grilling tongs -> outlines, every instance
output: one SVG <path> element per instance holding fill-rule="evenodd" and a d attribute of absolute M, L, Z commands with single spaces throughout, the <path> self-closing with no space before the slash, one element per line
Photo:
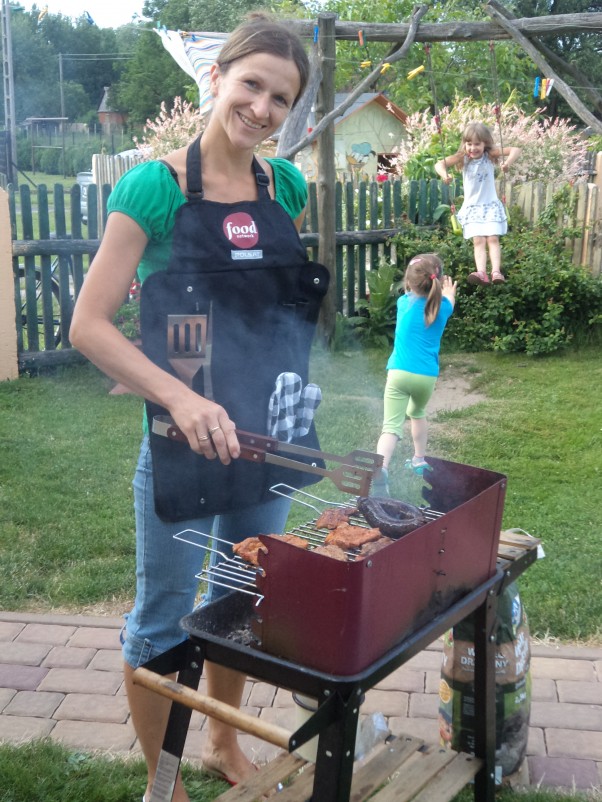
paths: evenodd
<path fill-rule="evenodd" d="M 274 438 L 236 429 L 236 433 L 241 447 L 241 458 L 258 463 L 266 462 L 284 467 L 330 478 L 336 487 L 341 491 L 362 496 L 369 496 L 370 486 L 374 473 L 382 465 L 383 457 L 375 453 L 362 450 L 355 450 L 344 456 L 340 456 L 294 444 L 282 442 Z M 169 416 L 154 416 L 152 424 L 153 433 L 181 442 L 187 443 L 188 439 Z M 307 463 L 282 455 L 284 454 L 294 455 L 327 462 L 339 462 L 341 466 L 331 469 L 323 468 L 314 463 Z"/>

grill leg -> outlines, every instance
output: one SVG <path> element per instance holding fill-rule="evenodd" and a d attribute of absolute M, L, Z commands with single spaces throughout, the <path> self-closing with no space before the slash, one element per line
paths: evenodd
<path fill-rule="evenodd" d="M 311 802 L 348 802 L 350 796 L 351 788 L 357 726 L 362 695 L 361 689 L 357 688 L 347 700 L 339 699 L 336 718 L 319 736 L 318 749 Z"/>
<path fill-rule="evenodd" d="M 155 779 L 148 802 L 171 802 L 192 714 L 192 707 L 172 702 L 171 708 L 158 765 Z M 177 675 L 178 682 L 195 690 L 198 689 L 203 667 L 202 651 L 187 641 L 185 651 L 185 663 Z"/>
<path fill-rule="evenodd" d="M 494 802 L 495 798 L 496 708 L 496 676 L 495 667 L 496 639 L 495 635 L 498 589 L 491 589 L 484 602 L 475 612 L 475 755 L 484 759 L 484 766 L 475 776 L 474 799 L 478 802 Z"/>

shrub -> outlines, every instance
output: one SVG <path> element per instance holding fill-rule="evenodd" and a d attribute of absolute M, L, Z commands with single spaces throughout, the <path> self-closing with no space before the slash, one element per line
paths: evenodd
<path fill-rule="evenodd" d="M 356 304 L 359 314 L 348 319 L 349 323 L 353 325 L 360 340 L 364 344 L 372 347 L 385 346 L 391 344 L 393 340 L 396 312 L 396 302 L 399 291 L 400 272 L 396 266 L 384 263 L 376 270 L 368 271 L 366 278 L 368 286 L 368 298 L 358 300 Z"/>
<path fill-rule="evenodd" d="M 146 158 L 158 158 L 187 145 L 204 129 L 204 118 L 194 106 L 181 98 L 176 96 L 172 109 L 168 112 L 165 102 L 161 104 L 160 114 L 154 121 L 148 120 L 144 129 L 144 134 L 141 140 L 136 137 L 132 138 L 137 147 L 144 152 Z"/>
<path fill-rule="evenodd" d="M 399 268 L 402 272 L 408 260 L 418 252 L 437 251 L 443 260 L 445 272 L 453 276 L 459 284 L 455 311 L 446 330 L 445 341 L 462 351 L 479 351 L 522 352 L 533 356 L 551 353 L 569 345 L 598 339 L 602 330 L 602 280 L 593 277 L 587 269 L 574 266 L 564 247 L 564 237 L 568 232 L 558 227 L 558 217 L 563 215 L 557 200 L 541 216 L 534 229 L 528 226 L 517 210 L 512 211 L 512 229 L 502 240 L 503 265 L 507 280 L 503 286 L 475 287 L 466 284 L 467 275 L 474 270 L 472 243 L 439 228 L 423 229 L 408 224 L 395 239 Z M 390 338 L 394 332 L 391 323 Z"/>

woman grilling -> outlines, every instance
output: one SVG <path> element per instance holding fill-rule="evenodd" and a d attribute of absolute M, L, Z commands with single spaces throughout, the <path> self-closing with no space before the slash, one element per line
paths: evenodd
<path fill-rule="evenodd" d="M 303 176 L 286 160 L 254 157 L 257 146 L 280 127 L 306 87 L 309 63 L 300 40 L 282 24 L 255 12 L 228 37 L 210 73 L 213 108 L 202 138 L 160 160 L 139 164 L 122 177 L 109 198 L 106 230 L 76 303 L 70 335 L 72 344 L 107 374 L 147 400 L 145 434 L 133 483 L 136 520 L 136 596 L 133 610 L 127 615 L 123 638 L 125 681 L 132 719 L 146 759 L 149 777 L 144 799 L 149 800 L 169 711 L 169 701 L 132 682 L 134 669 L 184 640 L 179 622 L 194 606 L 205 551 L 173 539 L 173 535 L 188 528 L 234 543 L 260 533 L 283 532 L 291 502 L 255 486 L 265 480 L 258 466 L 245 463 L 249 470 L 240 477 L 240 448 L 235 428 L 248 429 L 269 412 L 263 405 L 267 375 L 272 383 L 273 361 L 297 339 L 310 337 L 328 278 L 306 282 L 306 252 L 298 235 L 308 194 Z M 157 329 L 165 340 L 164 320 L 171 311 L 162 280 L 168 278 L 179 304 L 198 279 L 206 282 L 191 312 L 201 311 L 212 335 L 211 385 L 181 380 L 169 364 L 152 354 L 165 352 L 165 343 L 156 346 Z M 210 718 L 202 755 L 205 770 L 235 784 L 251 775 L 255 769 L 238 744 L 235 729 Z M 143 353 L 125 339 L 112 322 L 137 272 L 142 282 Z M 209 696 L 238 707 L 246 678 L 233 670 L 205 663 Z M 294 264 L 310 295 L 320 283 L 319 297 L 310 296 L 309 309 L 281 302 L 271 289 Z M 166 412 L 188 438 L 188 445 L 158 443 L 155 453 L 150 410 Z M 189 456 L 201 478 L 209 476 L 202 492 L 187 490 Z M 160 466 L 163 448 L 185 448 L 173 465 Z M 186 802 L 189 798 L 179 776 L 172 800 Z M 144 344 L 144 314 L 150 317 L 149 347 Z M 281 356 L 281 369 L 288 369 L 287 356 Z M 254 382 L 265 387 L 254 395 Z M 202 515 L 205 508 L 219 513 Z"/>

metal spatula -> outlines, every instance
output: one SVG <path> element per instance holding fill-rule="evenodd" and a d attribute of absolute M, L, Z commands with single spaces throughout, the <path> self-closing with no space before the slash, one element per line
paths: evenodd
<path fill-rule="evenodd" d="M 168 361 L 179 377 L 187 386 L 192 387 L 193 379 L 199 370 L 203 368 L 203 375 L 204 397 L 213 400 L 213 393 L 211 377 L 211 353 L 212 343 L 211 308 L 207 315 L 168 315 L 167 346 Z"/>

